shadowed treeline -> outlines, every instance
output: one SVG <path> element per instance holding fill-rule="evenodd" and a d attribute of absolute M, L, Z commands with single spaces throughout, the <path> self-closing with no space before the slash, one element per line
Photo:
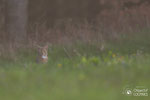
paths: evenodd
<path fill-rule="evenodd" d="M 30 22 L 32 22 L 34 23 L 38 21 L 48 21 L 49 25 L 50 24 L 58 19 L 62 18 L 67 19 L 67 18 L 78 19 L 78 20 L 82 19 L 95 20 L 95 19 L 101 17 L 99 16 L 103 16 L 105 17 L 104 13 L 116 13 L 116 9 L 118 13 L 126 13 L 126 11 L 130 12 L 132 13 L 133 11 L 131 10 L 138 11 L 138 13 L 142 12 L 146 15 L 144 16 L 148 16 L 149 7 L 150 5 L 150 1 L 148 0 L 29 0 L 29 16 Z M 6 0 L 0 0 L 0 8 L 1 10 L 4 6 L 4 1 Z M 0 13 L 3 14 L 2 10 Z M 139 10 L 140 8 L 140 12 Z M 128 11 L 129 10 L 131 11 Z"/>
<path fill-rule="evenodd" d="M 30 31 L 33 31 L 31 32 L 36 34 L 37 30 L 39 35 L 35 34 L 29 34 L 29 37 L 33 37 L 31 40 L 35 40 L 42 41 L 42 40 L 53 41 L 70 41 L 71 38 L 75 38 L 75 40 L 80 39 L 85 41 L 90 39 L 88 38 L 98 37 L 103 38 L 100 36 L 107 37 L 116 38 L 118 33 L 119 34 L 123 32 L 134 31 L 142 30 L 141 29 L 150 27 L 149 22 L 150 16 L 149 11 L 150 13 L 150 1 L 148 0 L 42 0 L 30 0 L 29 11 L 29 17 L 31 25 Z M 54 26 L 51 28 L 47 28 L 49 29 L 45 28 L 50 26 Z M 38 37 L 36 39 L 34 37 Z"/>
<path fill-rule="evenodd" d="M 108 14 L 111 18 L 111 16 L 115 16 L 113 15 L 109 15 L 109 14 L 114 13 L 118 13 L 118 14 L 122 13 L 126 14 L 135 13 L 133 12 L 136 10 L 139 14 L 143 12 L 147 13 L 147 15 L 145 14 L 146 17 L 148 14 L 150 2 L 149 0 L 30 0 L 29 7 L 30 19 L 32 22 L 39 21 L 48 21 L 50 25 L 53 21 L 54 21 L 61 18 L 68 19 L 66 18 L 78 19 L 78 20 L 82 19 L 93 20 L 91 21 L 95 20 L 101 16 L 106 17 Z M 105 13 L 109 13 L 105 15 L 104 15 Z M 137 16 L 135 14 L 132 15 L 135 16 L 133 15 Z M 131 10 L 135 10 L 133 11 Z"/>
<path fill-rule="evenodd" d="M 43 21 L 45 20 L 51 23 L 52 22 L 55 20 L 62 18 L 63 19 L 71 18 L 76 19 L 85 19 L 83 18 L 91 19 L 95 18 L 97 16 L 101 9 L 99 5 L 99 0 L 30 0 L 29 6 L 30 20 L 33 21 Z"/>
<path fill-rule="evenodd" d="M 85 39 L 84 40 L 95 37 L 103 35 L 104 36 L 110 36 L 114 37 L 122 32 L 131 31 L 136 31 L 144 28 L 148 28 L 150 27 L 149 22 L 150 16 L 149 11 L 150 13 L 150 1 L 148 0 L 29 0 L 28 11 L 28 19 L 29 17 L 28 26 L 28 40 L 43 41 L 51 41 L 62 40 L 66 40 L 66 36 L 70 38 L 81 39 Z M 7 40 L 7 35 L 4 30 L 5 16 L 4 17 L 5 7 L 4 0 L 0 0 L 0 40 L 1 42 L 5 40 Z"/>

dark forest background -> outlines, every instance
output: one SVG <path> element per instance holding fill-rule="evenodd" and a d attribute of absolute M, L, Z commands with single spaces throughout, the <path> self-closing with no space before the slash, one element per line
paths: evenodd
<path fill-rule="evenodd" d="M 89 40 L 87 41 L 94 39 L 98 37 L 108 38 L 109 37 L 113 38 L 117 38 L 117 34 L 120 34 L 124 32 L 129 32 L 137 31 L 144 28 L 149 28 L 150 26 L 150 0 L 29 0 L 28 9 L 28 29 L 27 40 L 31 42 L 35 41 L 42 42 L 52 42 L 57 43 L 57 42 L 77 40 L 77 39 L 82 40 Z M 6 43 L 8 37 L 4 30 L 5 28 L 5 0 L 0 0 L 0 41 L 1 43 L 5 41 Z"/>

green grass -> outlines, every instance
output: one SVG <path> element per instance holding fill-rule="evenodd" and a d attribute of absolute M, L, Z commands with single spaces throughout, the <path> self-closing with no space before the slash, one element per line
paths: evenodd
<path fill-rule="evenodd" d="M 76 44 L 72 46 L 53 46 L 49 51 L 49 60 L 47 64 L 38 64 L 35 62 L 36 54 L 34 50 L 25 50 L 20 52 L 16 54 L 17 58 L 14 62 L 14 60 L 3 57 L 0 58 L 0 100 L 121 100 L 146 100 L 150 99 L 149 96 L 145 97 L 128 96 L 122 93 L 127 85 L 128 86 L 133 89 L 137 86 L 143 86 L 148 89 L 150 89 L 150 78 L 149 80 L 150 72 L 150 45 L 148 39 L 147 41 L 143 39 L 139 40 L 140 38 L 135 39 L 127 37 L 123 39 L 120 43 L 116 42 L 109 42 L 106 47 L 105 51 L 100 51 L 97 44 Z M 73 52 L 74 48 L 80 55 L 80 56 Z M 137 49 L 138 50 L 143 51 L 137 54 Z M 63 49 L 66 48 L 67 52 Z"/>

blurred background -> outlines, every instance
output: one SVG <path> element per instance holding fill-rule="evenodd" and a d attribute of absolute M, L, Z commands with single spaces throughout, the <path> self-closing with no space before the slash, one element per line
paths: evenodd
<path fill-rule="evenodd" d="M 39 42 L 45 42 L 58 43 L 64 41 L 84 40 L 84 41 L 99 39 L 102 37 L 105 38 L 112 38 L 116 39 L 118 34 L 132 32 L 140 30 L 144 28 L 149 28 L 150 26 L 149 21 L 150 23 L 150 1 L 148 0 L 29 0 L 27 4 L 26 5 L 28 10 L 27 13 L 28 20 L 27 21 L 28 26 L 27 24 L 28 31 L 26 35 L 26 39 L 25 40 L 32 42 L 34 41 Z M 8 41 L 8 37 L 11 36 L 4 31 L 6 31 L 5 24 L 8 18 L 7 17 L 5 13 L 7 8 L 5 4 L 6 0 L 0 0 L 0 41 L 2 42 L 6 40 Z"/>

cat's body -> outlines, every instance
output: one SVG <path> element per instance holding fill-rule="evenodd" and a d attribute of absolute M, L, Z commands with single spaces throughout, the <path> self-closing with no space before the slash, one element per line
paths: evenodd
<path fill-rule="evenodd" d="M 47 63 L 48 61 L 48 45 L 47 45 L 43 47 L 38 46 L 38 53 L 36 61 L 37 59 L 37 63 Z"/>

